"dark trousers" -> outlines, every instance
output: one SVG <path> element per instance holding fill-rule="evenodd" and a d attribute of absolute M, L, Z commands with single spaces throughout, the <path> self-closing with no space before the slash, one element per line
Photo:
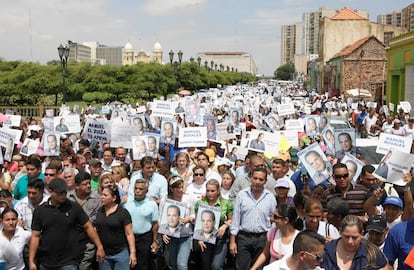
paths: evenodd
<path fill-rule="evenodd" d="M 236 238 L 237 249 L 236 262 L 236 269 L 241 270 L 248 270 L 256 260 L 262 251 L 266 243 L 266 233 L 256 234 L 258 233 L 248 233 L 240 231 L 239 232 Z"/>
<path fill-rule="evenodd" d="M 135 244 L 136 250 L 137 264 L 135 268 L 135 270 L 148 270 L 149 268 L 149 264 L 151 249 L 150 247 L 153 241 L 152 231 L 142 234 L 135 234 Z"/>

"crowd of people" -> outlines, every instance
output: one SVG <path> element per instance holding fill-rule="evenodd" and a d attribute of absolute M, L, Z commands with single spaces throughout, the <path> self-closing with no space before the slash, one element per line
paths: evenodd
<path fill-rule="evenodd" d="M 354 137 L 376 137 L 383 133 L 401 136 L 414 136 L 413 119 L 401 109 L 395 116 L 380 106 L 367 108 L 365 103 L 355 103 L 344 98 L 330 98 L 314 94 L 306 97 L 310 104 L 295 104 L 296 111 L 289 115 L 280 116 L 273 105 L 293 102 L 289 93 L 277 87 L 256 87 L 249 90 L 240 86 L 237 91 L 215 91 L 212 96 L 223 100 L 219 104 L 203 95 L 193 97 L 190 103 L 198 108 L 190 123 L 186 115 L 190 106 L 179 107 L 173 123 L 153 116 L 150 108 L 144 113 L 130 115 L 127 108 L 113 108 L 112 121 L 119 123 L 129 118 L 129 125 L 137 124 L 140 140 L 130 141 L 130 147 L 113 146 L 110 141 L 96 142 L 82 137 L 83 133 L 74 134 L 59 120 L 58 136 L 44 136 L 43 120 L 23 119 L 20 128 L 24 133 L 13 149 L 12 159 L 3 159 L 0 184 L 1 221 L 0 248 L 0 269 L 60 270 L 115 269 L 171 269 L 175 270 L 196 269 L 212 270 L 227 269 L 395 269 L 414 269 L 414 220 L 412 171 L 403 171 L 404 185 L 397 185 L 383 177 L 377 177 L 376 167 L 364 160 L 364 153 L 356 146 Z M 278 152 L 268 153 L 269 134 L 287 130 L 287 120 L 302 120 L 302 131 L 297 131 L 297 145 L 280 146 Z M 205 147 L 178 147 L 180 127 L 206 127 L 208 136 Z M 43 151 L 41 142 L 37 153 L 26 155 L 22 150 L 26 138 L 40 142 L 59 139 L 59 152 Z M 336 135 L 328 120 L 343 116 L 353 127 Z M 228 122 L 227 132 L 234 134 L 234 138 L 220 142 L 216 125 Z M 359 174 L 345 161 L 350 155 L 364 164 Z M 271 103 L 263 102 L 255 108 L 254 94 L 272 98 Z M 93 113 L 87 109 L 81 116 L 82 126 Z M 258 130 L 257 139 L 245 142 L 254 130 Z M 240 100 L 230 103 L 239 94 L 252 101 Z M 150 141 L 156 151 L 144 151 Z"/>

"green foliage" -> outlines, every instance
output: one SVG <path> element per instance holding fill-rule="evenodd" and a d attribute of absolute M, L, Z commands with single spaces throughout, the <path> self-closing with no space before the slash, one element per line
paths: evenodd
<path fill-rule="evenodd" d="M 283 65 L 282 65 L 277 68 L 274 73 L 275 78 L 281 80 L 291 80 L 292 78 L 293 73 L 295 72 L 295 68 L 293 63 L 291 62 L 288 63 Z"/>
<path fill-rule="evenodd" d="M 118 67 L 110 66 L 93 66 L 89 63 L 69 63 L 65 78 L 65 82 L 68 101 L 82 100 L 91 103 L 103 103 L 114 100 L 118 100 L 133 103 L 151 100 L 155 97 L 166 96 L 177 93 L 181 89 L 186 89 L 195 92 L 200 89 L 214 87 L 218 84 L 225 85 L 254 81 L 255 77 L 249 74 L 232 72 L 207 71 L 204 67 L 200 67 L 194 62 L 185 62 L 175 68 L 170 64 L 163 65 L 155 63 L 138 63 L 134 65 Z M 62 69 L 60 61 L 53 60 L 44 65 L 37 63 L 14 61 L 8 62 L 0 58 L 0 105 L 59 105 L 62 99 Z"/>

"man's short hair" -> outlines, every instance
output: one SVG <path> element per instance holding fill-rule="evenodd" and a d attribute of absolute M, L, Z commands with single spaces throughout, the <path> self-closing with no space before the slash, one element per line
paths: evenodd
<path fill-rule="evenodd" d="M 293 243 L 293 255 L 297 255 L 300 251 L 304 251 L 309 252 L 315 251 L 319 245 L 324 245 L 325 243 L 325 238 L 316 232 L 310 230 L 307 230 L 300 232 L 296 237 Z"/>
<path fill-rule="evenodd" d="M 283 167 L 285 167 L 285 161 L 279 158 L 275 158 L 272 162 L 272 164 L 278 164 L 282 166 Z"/>
<path fill-rule="evenodd" d="M 364 176 L 367 174 L 365 173 L 371 173 L 371 174 L 375 171 L 375 167 L 369 164 L 363 166 L 361 171 L 361 175 Z"/>
<path fill-rule="evenodd" d="M 40 169 L 41 167 L 41 163 L 39 159 L 35 158 L 29 158 L 26 163 L 26 165 L 33 165 L 36 169 Z"/>
<path fill-rule="evenodd" d="M 328 201 L 326 206 L 327 208 L 328 213 L 330 213 L 336 216 L 340 216 L 342 219 L 349 214 L 349 206 L 347 202 L 340 198 L 333 198 Z"/>
<path fill-rule="evenodd" d="M 254 169 L 250 170 L 248 176 L 251 177 L 253 176 L 255 172 L 261 172 L 265 174 L 266 175 L 265 179 L 267 180 L 267 172 L 265 168 L 252 168 Z"/>
<path fill-rule="evenodd" d="M 135 181 L 135 185 L 139 183 L 141 183 L 145 184 L 146 188 L 150 187 L 149 186 L 148 182 L 143 178 L 140 178 Z"/>
<path fill-rule="evenodd" d="M 167 208 L 167 213 L 169 209 L 176 209 L 178 213 L 179 217 L 181 215 L 181 211 L 180 207 L 176 206 L 178 205 L 170 204 Z"/>
<path fill-rule="evenodd" d="M 345 164 L 341 163 L 337 163 L 333 166 L 332 170 L 333 172 L 337 169 L 339 169 L 344 168 L 348 170 L 347 166 Z"/>
<path fill-rule="evenodd" d="M 44 191 L 44 187 L 45 187 L 43 180 L 39 178 L 35 179 L 33 179 L 29 181 L 27 187 L 29 188 L 33 188 L 42 192 Z"/>
<path fill-rule="evenodd" d="M 339 140 L 339 137 L 344 136 L 346 136 L 351 142 L 352 140 L 350 134 L 346 132 L 341 132 L 340 134 L 339 132 L 338 138 Z"/>
<path fill-rule="evenodd" d="M 91 180 L 92 177 L 91 176 L 88 172 L 80 172 L 75 175 L 75 181 L 76 185 L 80 185 L 83 181 L 87 180 Z"/>
<path fill-rule="evenodd" d="M 144 167 L 146 163 L 147 164 L 152 164 L 154 163 L 154 159 L 150 156 L 146 156 L 142 158 L 140 162 L 141 167 Z"/>

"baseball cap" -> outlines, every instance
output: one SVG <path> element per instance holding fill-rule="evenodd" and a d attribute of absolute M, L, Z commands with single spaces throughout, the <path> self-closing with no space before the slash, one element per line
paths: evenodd
<path fill-rule="evenodd" d="M 59 178 L 55 178 L 50 182 L 49 187 L 50 190 L 59 194 L 59 193 L 66 192 L 67 190 L 67 185 L 65 181 L 63 179 Z"/>
<path fill-rule="evenodd" d="M 177 182 L 180 181 L 184 182 L 183 178 L 179 176 L 175 176 L 171 178 L 169 182 L 170 187 L 171 186 Z"/>
<path fill-rule="evenodd" d="M 277 180 L 274 188 L 288 188 L 290 187 L 289 182 L 289 181 L 286 177 L 282 177 L 284 178 L 281 178 Z"/>
<path fill-rule="evenodd" d="M 385 215 L 373 215 L 369 218 L 366 229 L 367 231 L 371 231 L 371 230 L 379 233 L 383 233 L 386 229 L 387 228 L 387 224 Z"/>
<path fill-rule="evenodd" d="M 224 165 L 230 167 L 232 166 L 232 162 L 227 158 L 223 157 L 224 158 L 220 158 L 218 161 L 217 166 L 222 166 Z"/>
<path fill-rule="evenodd" d="M 98 159 L 94 158 L 89 161 L 89 166 L 92 166 L 93 167 L 99 164 L 100 165 L 102 165 L 102 162 Z"/>
<path fill-rule="evenodd" d="M 400 207 L 402 210 L 403 206 L 403 203 L 401 199 L 399 197 L 395 196 L 389 196 L 385 199 L 385 203 L 384 201 L 383 205 L 394 205 Z"/>

